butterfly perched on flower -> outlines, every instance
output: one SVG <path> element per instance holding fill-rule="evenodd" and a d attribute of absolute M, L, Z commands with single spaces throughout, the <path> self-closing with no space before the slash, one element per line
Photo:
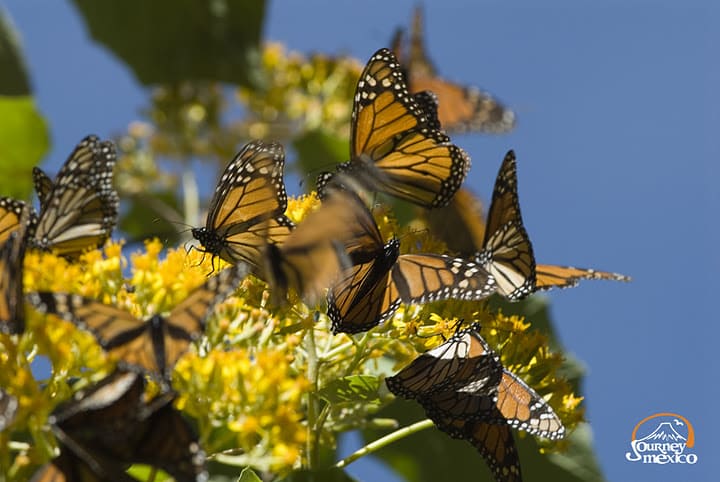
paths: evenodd
<path fill-rule="evenodd" d="M 516 158 L 512 150 L 506 154 L 496 179 L 481 250 L 477 255 L 477 261 L 491 273 L 497 282 L 498 293 L 511 300 L 519 300 L 538 290 L 575 286 L 580 279 L 599 279 L 629 281 L 629 277 L 615 273 L 566 266 L 544 265 L 536 264 L 531 242 L 522 221 L 517 188 Z"/>
<path fill-rule="evenodd" d="M 439 119 L 446 132 L 484 132 L 501 133 L 513 129 L 515 122 L 515 114 L 490 94 L 473 87 L 464 86 L 447 80 L 439 76 L 435 67 L 427 55 L 423 30 L 423 17 L 422 8 L 418 6 L 414 11 L 411 31 L 408 46 L 405 41 L 405 30 L 401 28 L 396 30 L 391 43 L 392 49 L 405 71 L 410 92 L 431 91 L 439 98 Z"/>
<path fill-rule="evenodd" d="M 414 304 L 447 299 L 476 300 L 483 299 L 495 291 L 495 280 L 479 265 L 465 259 L 436 254 L 400 254 L 400 243 L 396 237 L 385 244 L 371 213 L 362 201 L 353 193 L 347 193 L 353 200 L 352 216 L 347 219 L 346 229 L 356 234 L 345 247 L 352 264 L 350 268 L 343 271 L 328 292 L 328 315 L 332 322 L 333 332 L 355 333 L 367 330 L 387 320 L 395 313 L 401 302 Z"/>
<path fill-rule="evenodd" d="M 194 290 L 166 316 L 156 314 L 145 320 L 138 319 L 126 310 L 92 299 L 68 293 L 44 292 L 31 293 L 26 297 L 38 311 L 59 316 L 91 332 L 96 338 L 103 349 L 118 360 L 120 366 L 141 371 L 160 378 L 164 382 L 170 379 L 171 371 L 177 361 L 187 350 L 190 344 L 203 334 L 207 318 L 211 315 L 216 304 L 228 296 L 249 271 L 246 265 L 239 265 L 222 271 Z"/>
<path fill-rule="evenodd" d="M 228 165 L 222 174 L 210 203 L 205 226 L 192 229 L 192 234 L 203 246 L 203 251 L 219 257 L 232 264 L 241 263 L 249 263 L 254 273 L 261 272 L 263 263 L 261 251 L 267 243 L 281 244 L 290 233 L 294 225 L 284 214 L 287 207 L 287 198 L 283 177 L 285 157 L 283 148 L 279 143 L 256 140 L 247 144 Z"/>
<path fill-rule="evenodd" d="M 35 227 L 28 240 L 30 246 L 55 253 L 70 258 L 76 257 L 87 249 L 101 247 L 110 236 L 117 223 L 119 198 L 112 184 L 116 155 L 113 143 L 109 141 L 101 141 L 93 134 L 83 139 L 75 148 L 53 181 L 39 168 L 33 169 L 33 176 L 40 203 L 40 209 Z"/>
<path fill-rule="evenodd" d="M 350 160 L 338 166 L 336 173 L 322 173 L 318 179 L 318 192 L 321 197 L 330 183 L 357 184 L 364 189 L 383 192 L 426 208 L 432 208 L 446 205 L 463 182 L 470 167 L 470 158 L 463 150 L 451 143 L 449 138 L 440 130 L 434 113 L 422 106 L 429 101 L 427 96 L 418 98 L 408 92 L 403 72 L 395 56 L 387 49 L 381 49 L 372 56 L 360 76 L 354 98 L 351 125 Z M 429 110 L 438 108 L 430 104 Z"/>

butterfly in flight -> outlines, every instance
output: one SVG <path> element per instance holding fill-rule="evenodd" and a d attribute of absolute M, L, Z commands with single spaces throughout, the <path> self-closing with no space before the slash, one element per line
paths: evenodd
<path fill-rule="evenodd" d="M 208 480 L 204 464 L 205 457 L 199 446 L 197 436 L 189 425 L 171 405 L 175 395 L 170 392 L 162 394 L 151 400 L 146 400 L 144 379 L 136 373 L 117 370 L 98 383 L 76 393 L 73 399 L 56 408 L 50 418 L 52 429 L 60 445 L 61 455 L 40 471 L 35 480 L 47 481 L 62 480 L 74 481 L 117 480 L 124 482 L 134 480 L 125 474 L 125 469 L 135 462 L 161 468 L 180 481 L 193 481 Z M 61 475 L 65 478 L 52 478 Z"/>
<path fill-rule="evenodd" d="M 203 334 L 207 318 L 211 316 L 215 305 L 227 297 L 247 274 L 247 265 L 239 265 L 221 271 L 194 290 L 166 316 L 156 314 L 145 320 L 139 319 L 123 309 L 74 294 L 47 292 L 30 293 L 27 298 L 38 311 L 59 316 L 91 332 L 105 351 L 118 360 L 120 367 L 141 371 L 160 378 L 163 383 L 168 381 L 175 363 L 187 350 L 190 344 Z"/>
<path fill-rule="evenodd" d="M 531 243 L 522 221 L 517 188 L 516 158 L 512 149 L 505 156 L 496 180 L 484 234 L 482 249 L 477 255 L 477 261 L 491 273 L 496 280 L 498 293 L 511 300 L 519 300 L 538 290 L 543 290 L 555 287 L 568 287 L 576 285 L 580 279 L 599 279 L 629 281 L 629 277 L 615 273 L 566 266 L 544 265 L 536 264 Z"/>
<path fill-rule="evenodd" d="M 495 291 L 495 281 L 481 266 L 468 260 L 435 254 L 400 254 L 400 243 L 396 237 L 385 244 L 371 213 L 357 195 L 347 192 L 353 200 L 352 216 L 347 219 L 347 229 L 356 234 L 345 247 L 352 264 L 350 268 L 342 271 L 338 279 L 328 291 L 328 315 L 332 322 L 333 332 L 355 333 L 367 330 L 386 321 L 393 315 L 401 303 L 415 304 L 448 299 L 473 300 L 483 299 Z"/>
<path fill-rule="evenodd" d="M 356 201 L 350 193 L 342 190 L 331 188 L 319 208 L 308 215 L 286 239 L 282 246 L 270 243 L 265 247 L 265 277 L 270 285 L 276 303 L 287 295 L 287 291 L 291 288 L 310 304 L 314 303 L 334 281 L 341 272 L 351 266 L 345 247 L 363 233 L 357 233 L 357 227 L 353 222 L 355 218 Z"/>
<path fill-rule="evenodd" d="M 26 247 L 26 234 L 28 230 L 32 230 L 34 220 L 31 216 L 30 207 L 23 203 L 17 216 L 17 221 L 13 223 L 14 231 L 6 230 L 6 234 L 0 246 L 0 333 L 11 334 L 18 334 L 24 332 L 25 320 L 23 290 L 23 264 Z M 2 199 L 0 199 L 0 209 L 4 209 Z"/>
<path fill-rule="evenodd" d="M 422 8 L 418 6 L 414 12 L 409 45 L 405 45 L 405 30 L 400 28 L 396 30 L 391 43 L 393 51 L 404 68 L 410 92 L 431 91 L 439 98 L 439 119 L 446 132 L 485 132 L 500 133 L 508 131 L 515 126 L 515 114 L 489 94 L 474 87 L 467 87 L 447 80 L 439 76 L 435 67 L 427 55 L 423 30 L 423 15 Z"/>
<path fill-rule="evenodd" d="M 115 146 L 109 141 L 101 141 L 93 134 L 83 139 L 75 148 L 53 182 L 40 168 L 34 168 L 33 176 L 40 203 L 40 211 L 37 217 L 36 226 L 29 237 L 29 244 L 33 247 L 48 251 L 70 258 L 76 257 L 87 249 L 101 247 L 110 236 L 117 223 L 119 198 L 112 185 L 113 171 L 116 161 Z"/>
<path fill-rule="evenodd" d="M 319 176 L 317 184 L 318 194 L 322 197 L 328 185 L 334 183 L 383 192 L 426 208 L 440 207 L 447 204 L 462 184 L 470 167 L 470 158 L 463 150 L 451 143 L 449 138 L 439 129 L 436 114 L 427 111 L 437 110 L 434 98 L 430 93 L 419 97 L 412 95 L 407 90 L 404 75 L 396 58 L 388 49 L 381 49 L 373 55 L 362 72 L 355 94 L 351 124 L 350 160 L 339 165 L 336 173 L 324 173 Z"/>
<path fill-rule="evenodd" d="M 250 265 L 254 273 L 260 272 L 263 263 L 261 251 L 267 243 L 281 244 L 290 233 L 294 225 L 284 214 L 287 207 L 287 198 L 283 176 L 285 156 L 281 145 L 275 142 L 267 143 L 257 140 L 247 144 L 228 165 L 221 176 L 210 204 L 205 226 L 192 229 L 192 234 L 203 246 L 203 251 L 219 257 L 232 264 L 245 263 Z"/>

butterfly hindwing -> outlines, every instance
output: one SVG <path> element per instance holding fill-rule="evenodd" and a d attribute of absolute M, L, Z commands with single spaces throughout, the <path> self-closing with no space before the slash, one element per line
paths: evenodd
<path fill-rule="evenodd" d="M 23 265 L 25 254 L 27 233 L 32 230 L 34 221 L 30 207 L 23 202 L 14 231 L 10 232 L 0 246 L 0 333 L 11 334 L 18 334 L 24 332 L 25 320 L 23 289 Z"/>

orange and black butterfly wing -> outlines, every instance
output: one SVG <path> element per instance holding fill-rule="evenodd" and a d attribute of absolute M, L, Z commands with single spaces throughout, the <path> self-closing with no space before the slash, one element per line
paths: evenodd
<path fill-rule="evenodd" d="M 439 119 L 447 132 L 465 132 L 469 131 L 498 133 L 508 131 L 514 127 L 515 117 L 513 113 L 490 95 L 474 87 L 467 87 L 451 82 L 440 77 L 428 56 L 425 45 L 422 12 L 421 6 L 414 10 L 407 60 L 402 60 L 406 67 L 409 87 L 412 93 L 429 89 L 439 97 Z M 395 37 L 395 52 L 401 49 L 402 37 Z"/>
<path fill-rule="evenodd" d="M 539 264 L 536 267 L 536 290 L 545 290 L 557 287 L 562 288 L 572 287 L 578 284 L 580 280 L 587 279 L 610 280 L 622 281 L 629 282 L 631 278 L 621 274 L 590 269 L 579 268 L 567 266 L 543 265 Z"/>
<path fill-rule="evenodd" d="M 28 210 L 27 219 L 28 227 L 33 229 L 36 222 L 36 214 L 30 205 L 24 202 L 7 197 L 0 197 L 0 244 L 4 244 L 11 233 L 21 228 L 22 224 L 21 220 L 23 217 L 24 210 Z"/>
<path fill-rule="evenodd" d="M 75 257 L 87 249 L 102 246 L 109 237 L 117 222 L 119 198 L 112 185 L 112 174 L 116 159 L 115 149 L 112 143 L 108 141 L 101 142 L 96 136 L 88 136 L 79 143 L 61 169 L 50 191 L 38 195 L 43 198 L 37 226 L 30 243 L 37 248 L 55 252 L 66 257 Z M 46 189 L 45 185 L 40 189 Z"/>
<path fill-rule="evenodd" d="M 388 49 L 381 49 L 372 56 L 361 75 L 355 94 L 351 128 L 351 161 L 340 166 L 339 170 L 355 177 L 366 189 L 384 192 L 427 208 L 445 206 L 462 183 L 470 166 L 470 159 L 462 149 L 450 143 L 449 138 L 433 126 L 424 110 L 407 90 L 403 73 L 394 55 Z M 322 174 L 317 189 L 322 192 L 332 175 Z"/>
<path fill-rule="evenodd" d="M 56 315 L 89 331 L 96 337 L 100 346 L 122 366 L 135 370 L 139 369 L 152 374 L 160 372 L 165 358 L 155 349 L 159 339 L 153 335 L 153 325 L 161 327 L 161 321 L 152 319 L 147 322 L 136 318 L 126 311 L 92 299 L 65 293 L 39 292 L 28 295 L 27 299 L 40 312 Z"/>
<path fill-rule="evenodd" d="M 40 203 L 41 209 L 46 206 L 53 187 L 52 179 L 41 169 L 37 167 L 33 167 L 32 174 L 34 187 Z"/>
<path fill-rule="evenodd" d="M 23 265 L 26 247 L 26 235 L 33 230 L 36 219 L 29 206 L 23 203 L 15 230 L 9 233 L 4 242 L 0 247 L 0 333 L 11 334 L 18 334 L 24 332 L 25 320 L 23 290 Z"/>
<path fill-rule="evenodd" d="M 467 423 L 465 437 L 479 452 L 486 462 L 494 477 L 497 482 L 522 482 L 520 459 L 510 426 L 501 424 L 494 424 L 478 421 Z"/>
<path fill-rule="evenodd" d="M 468 329 L 459 331 L 443 344 L 428 351 L 419 356 L 394 376 L 386 378 L 386 383 L 391 392 L 398 396 L 409 399 L 430 399 L 433 394 L 447 391 L 452 392 L 460 388 L 478 390 L 486 386 L 489 392 L 496 387 L 502 372 L 502 366 L 497 355 L 477 333 L 477 325 Z"/>
<path fill-rule="evenodd" d="M 521 482 L 522 480 L 519 456 L 510 425 L 504 424 L 496 424 L 479 421 L 464 420 L 440 416 L 435 417 L 428 415 L 439 429 L 453 438 L 465 440 L 472 444 L 478 451 L 485 461 L 493 475 L 496 482 Z"/>
<path fill-rule="evenodd" d="M 560 439 L 565 436 L 565 429 L 561 421 L 547 402 L 521 379 L 506 369 L 498 386 L 496 406 L 503 419 L 512 427 L 535 435 L 553 440 Z M 498 423 L 498 419 L 486 418 L 489 423 Z"/>
<path fill-rule="evenodd" d="M 514 153 L 511 149 L 505 156 L 496 180 L 486 226 L 482 252 L 478 256 L 478 260 L 496 280 L 498 293 L 511 300 L 521 299 L 532 293 L 535 289 L 536 276 L 535 269 L 535 260 L 530 239 L 523 225 L 517 191 L 517 183 L 516 162 Z"/>
<path fill-rule="evenodd" d="M 478 300 L 486 298 L 495 292 L 496 286 L 493 278 L 480 264 L 459 258 L 454 258 L 449 256 L 432 254 L 407 254 L 399 257 L 397 262 L 392 269 L 392 280 L 403 302 L 409 304 L 413 303 L 418 304 L 448 299 L 471 300 Z"/>
<path fill-rule="evenodd" d="M 287 199 L 283 176 L 285 156 L 282 146 L 276 142 L 266 143 L 258 140 L 247 144 L 228 165 L 222 175 L 210 204 L 205 227 L 192 229 L 192 235 L 203 244 L 206 251 L 231 263 L 245 262 L 257 269 L 261 266 L 261 249 L 267 242 L 282 243 L 292 230 L 294 224 L 284 215 L 287 205 Z"/>

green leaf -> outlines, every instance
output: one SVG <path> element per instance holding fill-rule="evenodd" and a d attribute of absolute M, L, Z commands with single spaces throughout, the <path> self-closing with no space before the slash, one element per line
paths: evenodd
<path fill-rule="evenodd" d="M 101 2 L 90 0 L 73 0 L 88 25 L 92 38 L 104 45 L 129 66 L 142 84 L 175 83 L 188 80 L 215 81 L 244 85 L 256 83 L 253 67 L 259 59 L 259 43 L 265 7 L 264 0 L 231 1 L 227 0 L 196 1 L 192 0 L 108 0 Z"/>
<path fill-rule="evenodd" d="M 262 482 L 261 478 L 249 467 L 245 467 L 242 471 L 238 480 L 238 482 Z"/>
<path fill-rule="evenodd" d="M 119 224 L 119 229 L 130 238 L 129 243 L 155 236 L 161 240 L 167 245 L 173 245 L 178 243 L 180 239 L 177 227 L 162 217 L 158 210 L 154 208 L 154 203 L 160 202 L 179 211 L 180 202 L 175 193 L 169 190 L 161 192 L 153 192 L 151 196 L 124 198 L 123 202 L 131 207 L 122 215 Z"/>
<path fill-rule="evenodd" d="M 19 38 L 9 18 L 4 15 L 2 10 L 0 10 L 0 73 L 0 95 L 15 96 L 24 96 L 29 95 L 31 91 L 25 65 L 22 58 Z"/>
<path fill-rule="evenodd" d="M 297 161 L 294 167 L 296 171 L 307 174 L 316 175 L 323 171 L 331 171 L 335 170 L 337 164 L 348 159 L 349 151 L 348 140 L 334 135 L 323 130 L 319 130 L 307 131 L 293 141 L 293 146 L 297 154 Z"/>
<path fill-rule="evenodd" d="M 331 404 L 335 405 L 341 403 L 367 403 L 379 400 L 378 394 L 378 390 L 380 386 L 380 378 L 369 375 L 354 375 L 336 379 L 329 383 L 319 391 L 319 396 Z"/>
<path fill-rule="evenodd" d="M 0 193 L 5 196 L 10 196 L 25 199 L 29 198 L 32 188 L 31 170 L 47 152 L 49 144 L 48 128 L 46 122 L 37 110 L 34 100 L 28 96 L 5 97 L 0 95 L 0 173 Z"/>

